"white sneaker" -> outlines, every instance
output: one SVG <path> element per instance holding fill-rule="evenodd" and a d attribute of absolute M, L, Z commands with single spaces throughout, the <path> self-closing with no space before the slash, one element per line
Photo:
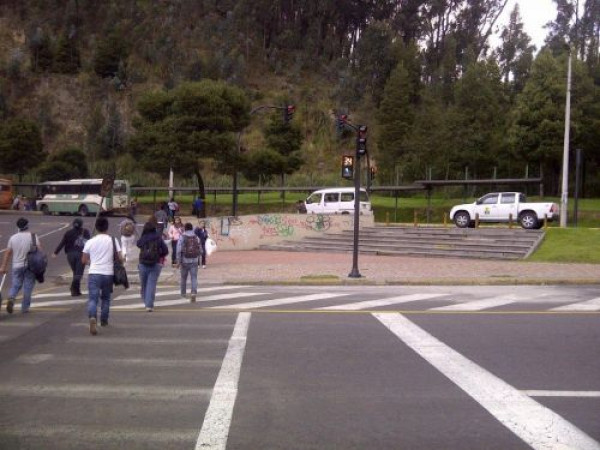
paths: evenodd
<path fill-rule="evenodd" d="M 196 302 L 196 294 L 191 294 L 190 301 L 190 302 L 194 303 L 192 302 Z"/>
<path fill-rule="evenodd" d="M 205 269 L 206 269 L 206 265 L 202 265 L 202 268 Z"/>

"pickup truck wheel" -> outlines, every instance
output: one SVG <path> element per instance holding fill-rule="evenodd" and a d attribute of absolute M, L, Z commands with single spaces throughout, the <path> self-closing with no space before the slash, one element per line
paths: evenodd
<path fill-rule="evenodd" d="M 454 219 L 455 225 L 460 228 L 465 228 L 469 226 L 471 221 L 470 218 L 469 214 L 466 212 L 462 211 L 455 214 Z"/>
<path fill-rule="evenodd" d="M 537 215 L 531 212 L 526 212 L 521 215 L 520 219 L 520 223 L 523 229 L 537 229 L 538 225 L 538 220 Z"/>

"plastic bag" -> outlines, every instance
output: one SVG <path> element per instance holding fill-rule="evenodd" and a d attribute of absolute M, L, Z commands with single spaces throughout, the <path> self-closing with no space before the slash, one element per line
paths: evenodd
<path fill-rule="evenodd" d="M 206 255 L 209 256 L 213 253 L 217 251 L 217 245 L 216 243 L 213 239 L 209 238 L 206 241 L 205 245 Z"/>

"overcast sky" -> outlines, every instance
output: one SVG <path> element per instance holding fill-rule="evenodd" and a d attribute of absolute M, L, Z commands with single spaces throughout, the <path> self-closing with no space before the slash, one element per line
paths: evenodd
<path fill-rule="evenodd" d="M 509 0 L 502 17 L 500 21 L 501 26 L 508 23 L 509 16 L 513 9 L 515 4 L 519 3 L 520 12 L 526 33 L 531 37 L 533 43 L 539 50 L 543 45 L 547 32 L 543 27 L 546 23 L 556 18 L 556 9 L 553 0 Z"/>

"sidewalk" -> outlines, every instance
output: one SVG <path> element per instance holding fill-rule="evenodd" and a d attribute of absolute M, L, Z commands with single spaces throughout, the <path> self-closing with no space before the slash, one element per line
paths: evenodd
<path fill-rule="evenodd" d="M 209 257 L 206 269 L 199 269 L 199 283 L 257 284 L 421 284 L 425 285 L 472 284 L 504 285 L 511 284 L 600 284 L 600 265 L 583 264 L 534 263 L 528 262 L 449 258 L 409 257 L 398 257 L 367 255 L 358 255 L 359 278 L 348 278 L 352 268 L 352 253 L 316 253 L 249 250 L 218 252 Z M 160 277 L 161 283 L 179 283 L 179 270 L 166 266 Z"/>

